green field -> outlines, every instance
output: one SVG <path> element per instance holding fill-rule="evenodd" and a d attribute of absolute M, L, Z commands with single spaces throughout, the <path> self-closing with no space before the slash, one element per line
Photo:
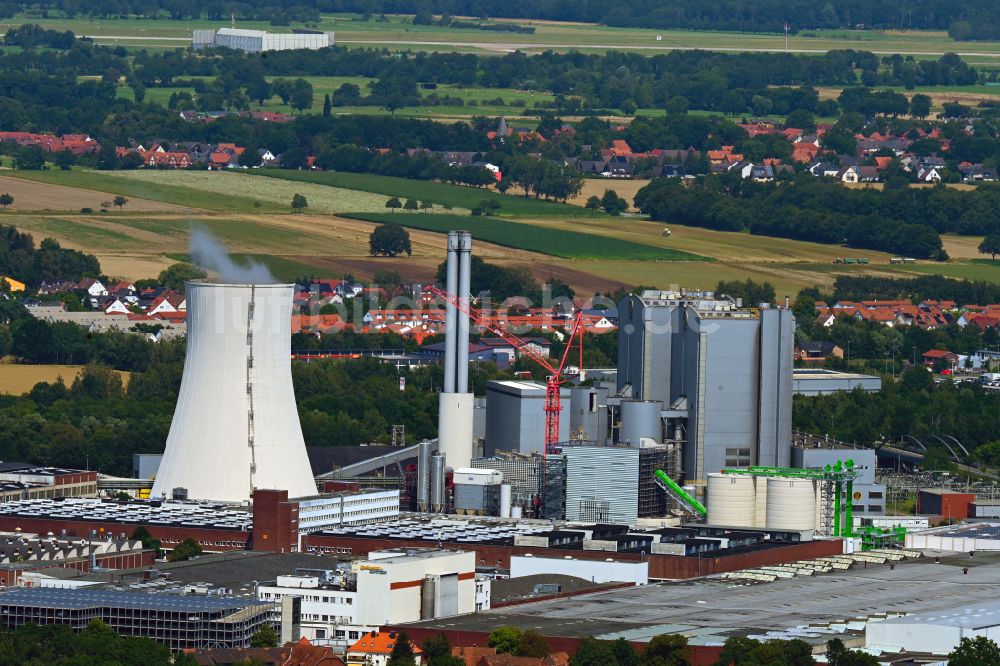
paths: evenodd
<path fill-rule="evenodd" d="M 222 195 L 229 193 L 286 211 L 290 211 L 290 202 L 295 194 L 301 194 L 307 198 L 308 211 L 327 213 L 354 212 L 380 212 L 385 210 L 386 196 L 355 189 L 346 189 L 304 182 L 295 182 L 291 179 L 274 179 L 264 180 L 252 178 L 249 174 L 256 170 L 202 171 L 140 169 L 142 170 L 108 172 L 120 179 L 177 188 L 188 189 L 194 192 Z"/>
<path fill-rule="evenodd" d="M 785 51 L 784 35 L 646 29 L 614 28 L 590 24 L 553 23 L 524 20 L 503 21 L 533 25 L 536 33 L 524 34 L 412 25 L 408 16 L 389 16 L 386 22 L 375 20 L 363 21 L 359 15 L 326 14 L 317 23 L 299 24 L 280 30 L 302 27 L 336 32 L 336 43 L 352 47 L 375 46 L 398 50 L 505 52 L 516 49 L 538 51 L 545 49 L 598 51 L 629 50 L 652 53 L 678 49 L 702 49 L 730 51 Z M 1000 42 L 959 43 L 952 40 L 945 32 L 925 31 L 891 31 L 817 30 L 788 37 L 788 50 L 792 52 L 819 53 L 834 49 L 860 49 L 882 54 L 898 53 L 923 58 L 935 58 L 946 52 L 955 52 L 979 62 L 991 62 L 1000 57 Z M 8 25 L 39 23 L 46 27 L 95 37 L 98 43 L 119 44 L 128 47 L 185 47 L 191 30 L 225 27 L 228 21 L 177 21 L 165 19 L 130 19 L 44 18 L 22 14 L 6 21 Z M 264 21 L 239 21 L 240 28 L 277 30 Z"/>
<path fill-rule="evenodd" d="M 706 257 L 677 250 L 643 245 L 614 238 L 602 237 L 577 232 L 520 223 L 488 217 L 469 217 L 445 214 L 405 213 L 351 214 L 345 216 L 351 218 L 384 223 L 391 222 L 417 229 L 443 233 L 456 229 L 470 230 L 474 238 L 507 247 L 529 250 L 567 259 L 623 259 L 641 261 L 665 261 L 694 262 L 711 261 Z"/>
<path fill-rule="evenodd" d="M 213 211 L 242 212 L 263 212 L 277 210 L 287 210 L 287 206 L 281 206 L 244 197 L 200 191 L 189 188 L 156 182 L 156 178 L 145 180 L 135 180 L 116 177 L 115 172 L 99 172 L 81 169 L 66 170 L 22 171 L 4 171 L 5 175 L 41 182 L 118 194 L 194 208 L 200 208 Z M 165 170 L 151 173 L 166 174 Z"/>
<path fill-rule="evenodd" d="M 500 215 L 547 217 L 590 217 L 590 212 L 579 207 L 510 194 L 501 194 L 495 191 L 428 181 L 422 181 L 375 175 L 338 172 L 315 172 L 265 169 L 251 171 L 253 175 L 325 185 L 339 188 L 369 192 L 403 199 L 412 198 L 422 201 L 429 200 L 436 206 L 469 209 L 477 207 L 485 200 L 495 200 L 501 204 Z"/>

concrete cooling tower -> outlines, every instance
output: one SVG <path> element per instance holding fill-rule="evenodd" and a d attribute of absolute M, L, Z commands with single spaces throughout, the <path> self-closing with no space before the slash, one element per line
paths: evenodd
<path fill-rule="evenodd" d="M 293 498 L 317 493 L 304 444 L 293 391 L 290 364 L 290 319 L 294 285 L 280 284 L 226 284 L 190 281 L 186 287 L 187 313 L 187 351 L 181 387 L 164 454 L 152 491 L 152 497 L 172 496 L 176 488 L 185 489 L 189 498 L 238 502 L 249 500 L 254 488 L 287 490 Z"/>

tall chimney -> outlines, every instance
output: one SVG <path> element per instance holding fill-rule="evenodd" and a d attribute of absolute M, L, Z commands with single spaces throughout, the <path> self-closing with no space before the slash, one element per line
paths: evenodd
<path fill-rule="evenodd" d="M 465 320 L 464 314 L 460 318 L 458 309 L 449 302 L 446 307 L 444 383 L 443 391 L 450 394 L 456 392 L 456 370 L 459 320 Z M 453 231 L 448 234 L 447 244 L 446 291 L 450 294 L 459 295 L 459 262 L 458 251 L 460 243 L 460 233 Z"/>
<path fill-rule="evenodd" d="M 469 359 L 469 318 L 463 314 L 458 319 L 457 346 L 457 367 L 455 392 L 462 394 L 469 393 L 468 381 Z M 472 240 L 471 233 L 463 231 L 459 233 L 459 245 L 457 253 L 459 261 L 459 276 L 458 295 L 464 308 L 468 309 L 471 297 L 471 252 Z"/>

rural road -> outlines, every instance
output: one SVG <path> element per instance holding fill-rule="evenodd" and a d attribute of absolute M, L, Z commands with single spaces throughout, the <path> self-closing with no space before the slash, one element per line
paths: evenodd
<path fill-rule="evenodd" d="M 569 49 L 578 48 L 608 50 L 635 50 L 665 52 L 674 51 L 707 50 L 721 52 L 745 52 L 759 53 L 782 52 L 783 48 L 699 46 L 676 45 L 600 44 L 578 43 L 480 42 L 402 40 L 360 39 L 337 39 L 335 44 L 361 44 L 377 46 L 419 46 L 476 48 L 494 51 L 512 51 L 530 49 Z M 185 37 L 106 35 L 85 35 L 86 38 L 98 41 L 157 41 L 190 42 L 190 38 Z M 875 50 L 865 49 L 877 55 L 943 56 L 946 51 L 917 51 Z M 1000 52 L 974 52 L 957 52 L 959 56 L 970 57 L 1000 58 Z M 803 54 L 823 54 L 831 49 L 789 48 L 787 52 Z"/>

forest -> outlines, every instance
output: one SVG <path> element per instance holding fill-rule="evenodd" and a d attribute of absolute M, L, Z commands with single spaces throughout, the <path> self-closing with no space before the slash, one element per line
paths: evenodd
<path fill-rule="evenodd" d="M 640 0 L 629 3 L 610 3 L 599 0 L 545 0 L 541 1 L 517 0 L 501 3 L 476 0 L 255 0 L 194 2 L 189 0 L 4 0 L 0 5 L 0 18 L 7 18 L 22 10 L 57 12 L 70 16 L 90 16 L 100 18 L 126 17 L 228 20 L 232 12 L 239 18 L 270 21 L 274 25 L 287 25 L 292 21 L 315 21 L 323 14 L 348 12 L 366 15 L 389 13 L 415 14 L 425 12 L 463 16 L 510 18 L 601 23 L 609 26 L 782 33 L 786 24 L 792 32 L 821 28 L 852 29 L 953 29 L 956 38 L 969 39 L 983 38 L 975 28 L 985 18 L 994 14 L 991 0 L 969 0 L 964 3 L 943 3 L 936 0 L 889 0 L 878 3 L 862 3 L 839 0 L 817 3 L 806 0 L 764 0 L 757 2 L 730 0 L 708 3 L 691 0 L 674 0 L 668 3 L 655 0 Z"/>

